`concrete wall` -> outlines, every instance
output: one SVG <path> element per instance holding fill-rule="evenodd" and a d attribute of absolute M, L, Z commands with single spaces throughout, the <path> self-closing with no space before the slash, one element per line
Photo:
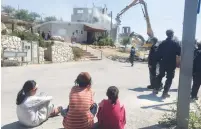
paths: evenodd
<path fill-rule="evenodd" d="M 45 25 L 43 25 L 38 28 L 42 34 L 42 30 L 43 31 L 47 34 L 50 30 L 51 32 L 51 23 L 45 23 Z M 36 31 L 37 33 L 37 30 Z"/>
<path fill-rule="evenodd" d="M 15 36 L 3 35 L 1 37 L 1 49 L 2 47 L 6 48 L 5 51 L 21 52 L 23 51 L 27 52 L 27 57 L 24 57 L 24 61 L 26 61 L 30 63 L 35 63 L 33 64 L 39 63 L 38 61 L 42 62 L 39 60 L 39 56 L 42 61 L 43 61 L 45 60 L 41 58 L 44 58 L 44 54 L 43 53 L 38 51 L 38 44 L 37 42 L 21 41 L 21 39 Z M 22 58 L 20 57 L 16 58 L 18 59 L 13 58 L 9 58 L 9 60 L 15 60 L 22 61 Z"/>
<path fill-rule="evenodd" d="M 92 19 L 92 8 L 74 8 L 73 10 L 73 14 L 71 16 L 71 22 L 88 22 L 89 23 Z"/>
<path fill-rule="evenodd" d="M 66 42 L 71 42 L 71 38 L 73 33 L 75 34 L 77 41 L 78 42 L 86 42 L 87 40 L 87 33 L 88 32 L 84 31 L 84 24 L 82 23 L 75 22 L 77 23 L 69 22 L 52 22 L 43 24 L 39 27 L 40 29 L 40 31 L 44 31 L 46 32 L 51 31 L 52 36 L 59 36 L 63 37 Z"/>
<path fill-rule="evenodd" d="M 117 38 L 116 40 L 117 36 L 117 26 L 116 28 L 112 28 L 111 32 L 111 36 L 114 42 L 116 42 Z"/>
<path fill-rule="evenodd" d="M 24 61 L 31 62 L 34 64 L 37 64 L 38 62 L 38 44 L 39 43 L 35 42 L 22 41 L 22 45 L 25 52 L 26 51 L 27 52 L 27 56 Z"/>
<path fill-rule="evenodd" d="M 52 35 L 56 35 L 64 37 L 65 41 L 69 41 L 67 42 L 71 41 L 72 34 L 74 33 L 76 37 L 77 42 L 82 42 L 87 41 L 87 33 L 88 32 L 84 31 L 84 25 L 79 23 L 53 23 L 52 26 L 52 30 L 51 28 Z"/>

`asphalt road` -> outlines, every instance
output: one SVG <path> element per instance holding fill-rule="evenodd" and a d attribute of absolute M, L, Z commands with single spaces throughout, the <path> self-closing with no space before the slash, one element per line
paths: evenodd
<path fill-rule="evenodd" d="M 125 105 L 126 111 L 126 116 L 127 120 L 126 129 L 157 129 L 156 125 L 158 121 L 164 113 L 170 111 L 170 107 L 174 105 L 177 96 L 178 78 L 178 70 L 176 70 L 176 74 L 170 92 L 171 98 L 164 100 L 161 99 L 161 93 L 157 96 L 153 96 L 151 91 L 146 89 L 146 87 L 149 83 L 149 75 L 147 65 L 146 63 L 136 63 L 134 67 L 130 67 L 130 64 L 115 62 L 106 59 L 101 61 L 87 62 L 74 62 L 58 64 L 37 65 L 33 65 L 21 67 L 15 67 L 1 68 L 2 72 L 2 88 L 1 92 L 2 96 L 1 103 L 1 110 L 2 116 L 1 123 L 2 129 L 19 129 L 24 127 L 19 126 L 18 121 L 16 114 L 16 106 L 15 102 L 17 93 L 21 88 L 26 80 L 30 79 L 34 79 L 38 83 L 39 87 L 39 91 L 45 92 L 49 95 L 54 97 L 53 103 L 56 105 L 68 106 L 68 96 L 71 88 L 74 84 L 74 81 L 78 74 L 83 71 L 87 71 L 91 74 L 93 83 L 92 87 L 95 93 L 95 100 L 98 104 L 102 99 L 106 98 L 106 91 L 108 87 L 114 85 L 118 87 L 120 91 L 119 99 L 121 103 Z M 63 128 L 62 123 L 62 117 L 58 116 L 50 119 L 40 126 L 34 129 L 58 129 Z"/>

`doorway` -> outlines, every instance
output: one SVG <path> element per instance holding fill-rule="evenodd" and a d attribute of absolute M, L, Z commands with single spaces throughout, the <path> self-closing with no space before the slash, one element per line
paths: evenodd
<path fill-rule="evenodd" d="M 96 40 L 94 39 L 95 33 L 93 32 L 87 32 L 87 44 L 94 44 L 92 43 Z"/>

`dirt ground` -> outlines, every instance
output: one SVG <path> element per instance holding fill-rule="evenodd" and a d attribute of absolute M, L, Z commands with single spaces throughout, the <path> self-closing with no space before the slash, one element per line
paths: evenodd
<path fill-rule="evenodd" d="M 117 49 L 113 48 L 103 48 L 99 49 L 101 48 L 95 48 L 102 51 L 104 56 L 108 57 L 109 56 L 115 56 L 113 55 L 124 57 L 128 57 L 129 56 L 129 52 L 128 51 L 126 52 L 122 52 Z"/>

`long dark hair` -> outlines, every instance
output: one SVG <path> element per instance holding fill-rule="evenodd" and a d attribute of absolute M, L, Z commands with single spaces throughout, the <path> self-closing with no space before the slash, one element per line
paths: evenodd
<path fill-rule="evenodd" d="M 116 86 L 112 86 L 108 88 L 106 95 L 108 96 L 109 100 L 111 100 L 111 104 L 116 104 L 116 102 L 118 98 L 119 91 L 117 87 Z"/>
<path fill-rule="evenodd" d="M 36 82 L 33 80 L 29 80 L 27 81 L 26 81 L 22 89 L 18 92 L 16 102 L 17 105 L 20 105 L 29 94 L 31 90 L 33 90 L 36 86 Z"/>

